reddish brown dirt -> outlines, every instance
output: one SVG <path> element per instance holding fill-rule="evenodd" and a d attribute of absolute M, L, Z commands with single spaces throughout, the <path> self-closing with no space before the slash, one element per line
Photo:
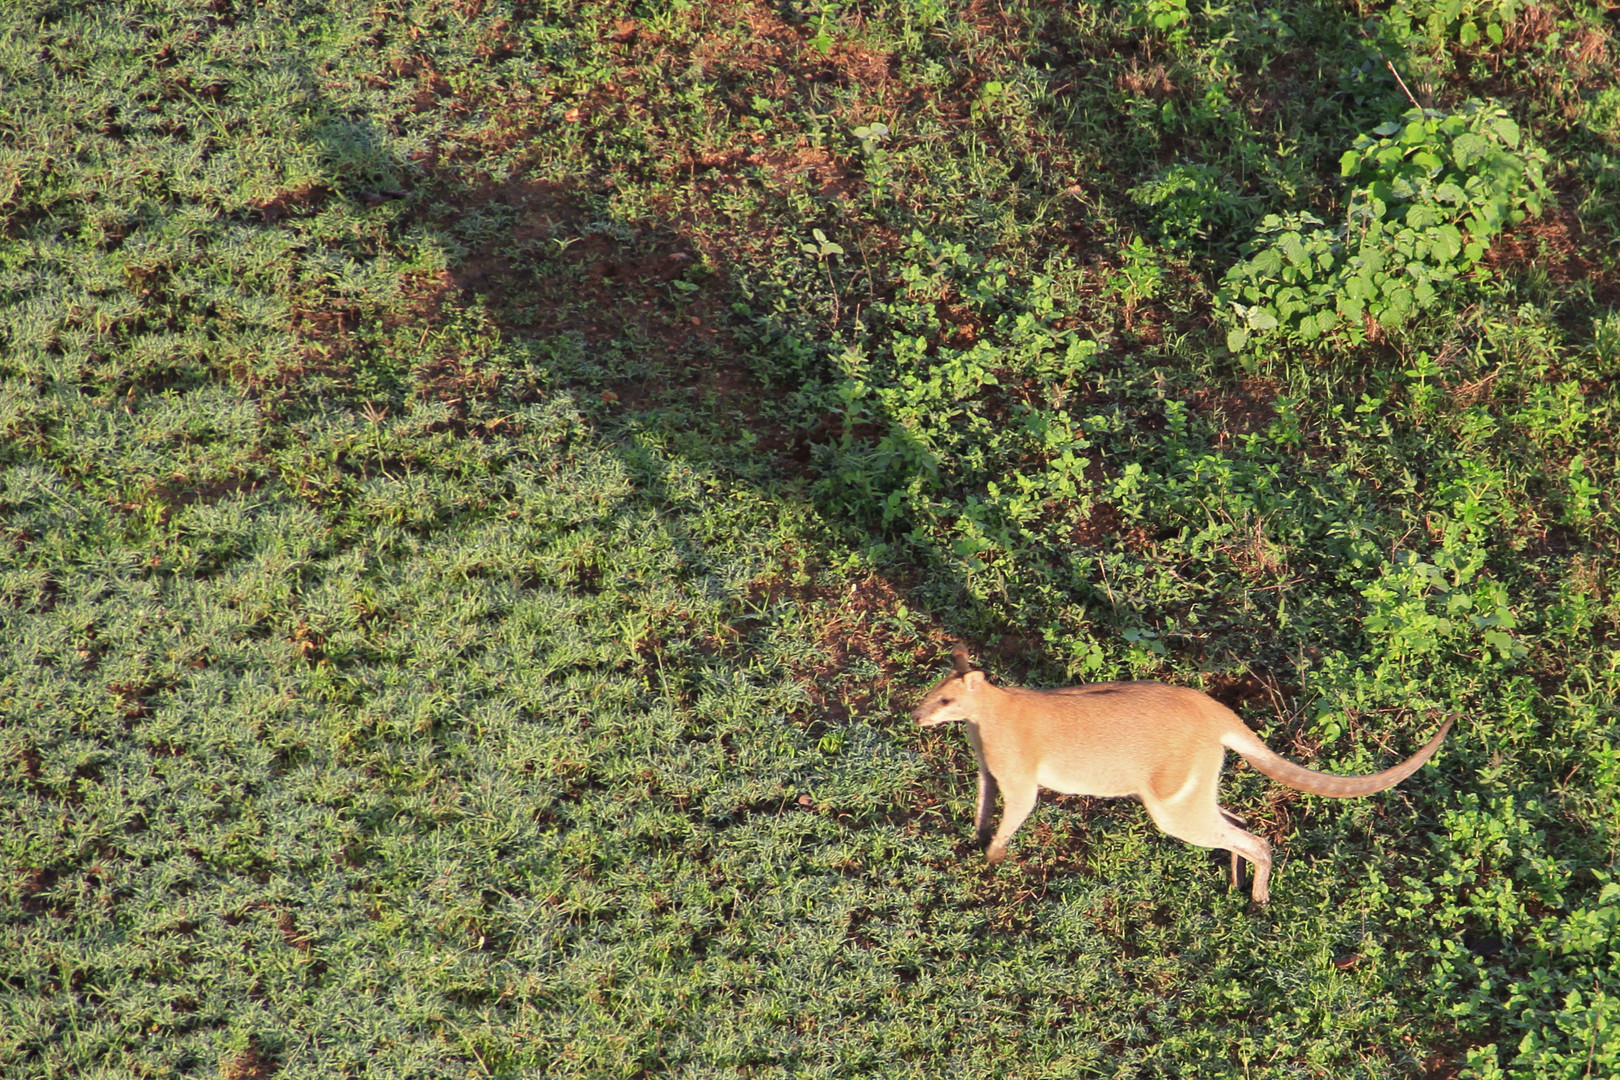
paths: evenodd
<path fill-rule="evenodd" d="M 250 1039 L 249 1046 L 221 1063 L 221 1073 L 224 1080 L 271 1080 L 279 1068 L 279 1062 L 265 1052 L 257 1037 Z"/>
<path fill-rule="evenodd" d="M 1128 525 L 1120 511 L 1113 504 L 1100 500 L 1094 503 L 1089 517 L 1070 531 L 1070 539 L 1077 546 L 1098 549 L 1112 549 L 1119 546 L 1139 555 L 1149 552 L 1153 544 L 1153 535 L 1139 525 Z"/>
<path fill-rule="evenodd" d="M 1544 210 L 1541 216 L 1526 221 L 1508 232 L 1493 239 L 1481 262 L 1496 272 L 1509 273 L 1540 267 L 1552 283 L 1562 287 L 1587 282 L 1600 305 L 1612 308 L 1620 305 L 1620 274 L 1596 266 L 1582 255 L 1583 251 L 1602 250 L 1605 238 L 1592 235 L 1583 226 L 1572 208 L 1573 194 L 1560 192 L 1556 202 Z"/>
<path fill-rule="evenodd" d="M 639 359 L 656 374 L 643 380 L 613 382 L 602 395 L 605 402 L 635 409 L 670 391 L 696 391 L 751 420 L 763 388 L 738 358 L 744 351 L 735 336 L 726 304 L 729 291 L 723 273 L 703 260 L 683 237 L 671 229 L 651 229 L 624 239 L 593 228 L 583 200 L 554 185 L 512 183 L 464 194 L 462 203 L 503 203 L 517 211 L 511 232 L 471 253 L 452 278 L 464 295 L 483 297 L 503 330 L 520 337 L 542 338 L 560 334 L 572 334 L 585 343 L 617 339 L 643 343 Z M 515 260 L 513 252 L 538 247 L 557 274 L 541 278 Z M 467 379 L 479 393 L 487 389 L 474 372 L 456 372 L 448 360 L 442 365 L 447 393 L 458 394 Z"/>
<path fill-rule="evenodd" d="M 774 578 L 763 579 L 750 588 L 750 607 L 760 608 L 789 599 L 798 606 L 818 636 L 818 659 L 801 673 L 818 708 L 815 716 L 805 721 L 815 730 L 837 727 L 870 708 L 876 689 L 908 673 L 940 667 L 954 643 L 937 627 L 931 628 L 920 638 L 906 635 L 887 623 L 904 601 L 901 587 L 875 574 L 860 582 L 838 590 L 814 585 L 797 585 Z M 876 667 L 881 674 L 873 681 L 852 690 L 840 676 L 858 659 Z"/>
<path fill-rule="evenodd" d="M 23 911 L 30 914 L 47 914 L 63 918 L 71 913 L 73 905 L 69 899 L 46 900 L 43 895 L 55 889 L 59 881 L 59 873 L 50 869 L 36 869 L 29 871 L 21 889 L 20 906 Z"/>

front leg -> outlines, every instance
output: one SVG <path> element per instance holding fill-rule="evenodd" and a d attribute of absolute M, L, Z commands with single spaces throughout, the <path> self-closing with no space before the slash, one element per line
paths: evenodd
<path fill-rule="evenodd" d="M 982 736 L 977 723 L 970 720 L 964 726 L 978 766 L 978 799 L 975 822 L 976 828 L 976 843 L 981 850 L 989 843 L 992 834 L 991 821 L 994 804 L 999 789 L 998 784 L 987 764 Z"/>
<path fill-rule="evenodd" d="M 978 772 L 978 801 L 976 815 L 976 844 L 981 849 L 985 848 L 992 836 L 992 824 L 993 804 L 998 792 L 997 781 L 981 760 Z"/>
<path fill-rule="evenodd" d="M 1006 858 L 1008 841 L 1034 809 L 1038 798 L 1038 785 L 1032 777 L 1022 776 L 1003 777 L 1006 782 L 1001 785 L 1003 800 L 1003 810 L 1001 823 L 986 851 L 987 861 L 997 863 Z"/>

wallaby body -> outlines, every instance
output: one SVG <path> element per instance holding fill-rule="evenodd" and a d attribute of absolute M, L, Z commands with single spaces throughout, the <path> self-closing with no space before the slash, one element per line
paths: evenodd
<path fill-rule="evenodd" d="M 1270 843 L 1246 831 L 1241 820 L 1218 805 L 1218 783 L 1228 748 L 1239 753 L 1265 775 L 1299 790 L 1329 797 L 1363 796 L 1389 788 L 1417 771 L 1437 750 L 1453 723 L 1449 718 L 1426 746 L 1399 766 L 1364 777 L 1344 777 L 1310 771 L 1275 754 L 1230 710 L 1199 690 L 1153 682 L 1114 682 L 1047 690 L 993 687 L 958 646 L 955 673 L 932 688 L 912 714 L 921 727 L 963 720 L 979 764 L 978 841 L 993 863 L 1005 858 L 1008 840 L 1033 810 L 1041 787 L 1068 794 L 1139 798 L 1160 830 L 1192 844 L 1231 851 L 1235 886 L 1240 855 L 1253 865 L 1253 901 L 1269 902 Z M 1004 803 L 1001 824 L 991 837 L 992 804 L 999 788 Z"/>

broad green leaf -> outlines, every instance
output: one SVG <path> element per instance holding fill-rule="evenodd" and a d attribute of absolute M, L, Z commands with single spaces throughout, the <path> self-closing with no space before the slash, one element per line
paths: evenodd
<path fill-rule="evenodd" d="M 1272 278 L 1277 275 L 1283 264 L 1282 257 L 1276 248 L 1269 248 L 1261 252 L 1257 253 L 1252 262 L 1255 268 L 1257 275 L 1263 278 Z"/>
<path fill-rule="evenodd" d="M 1433 229 L 1430 234 L 1430 241 L 1441 260 L 1449 261 L 1455 259 L 1462 252 L 1463 242 L 1460 230 L 1455 225 L 1447 223 Z"/>
<path fill-rule="evenodd" d="M 1278 240 L 1278 247 L 1296 267 L 1308 266 L 1309 260 L 1298 233 L 1284 233 Z"/>
<path fill-rule="evenodd" d="M 1418 203 L 1408 207 L 1405 216 L 1405 225 L 1415 229 L 1423 229 L 1438 223 L 1441 219 L 1438 211 L 1433 205 Z"/>
<path fill-rule="evenodd" d="M 1429 149 L 1421 149 L 1412 155 L 1410 161 L 1427 171 L 1430 176 L 1437 174 L 1443 167 L 1443 161 L 1439 156 Z"/>
<path fill-rule="evenodd" d="M 1264 308 L 1256 307 L 1249 310 L 1247 320 L 1250 328 L 1259 331 L 1273 330 L 1279 325 L 1278 320 L 1272 312 Z"/>
<path fill-rule="evenodd" d="M 1403 321 L 1414 306 L 1414 299 L 1412 291 L 1404 286 L 1399 285 L 1386 290 L 1386 303 L 1385 308 L 1378 320 L 1386 326 L 1394 327 Z"/>
<path fill-rule="evenodd" d="M 1452 144 L 1451 151 L 1453 160 L 1460 169 L 1466 169 L 1489 149 L 1489 145 L 1484 137 L 1472 132 L 1468 132 L 1457 137 Z"/>

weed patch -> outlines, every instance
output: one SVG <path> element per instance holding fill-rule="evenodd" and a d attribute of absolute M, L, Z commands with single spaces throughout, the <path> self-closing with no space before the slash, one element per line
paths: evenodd
<path fill-rule="evenodd" d="M 1409 113 L 1402 122 L 1389 122 L 1360 137 L 1341 162 L 1341 171 L 1353 183 L 1344 225 L 1332 230 L 1312 214 L 1264 219 L 1250 256 L 1228 271 L 1216 302 L 1227 305 L 1228 348 L 1239 353 L 1253 340 L 1272 336 L 1294 345 L 1364 341 L 1371 323 L 1392 331 L 1435 302 L 1441 289 L 1480 262 L 1493 236 L 1539 212 L 1546 190 L 1540 174 L 1545 155 L 1530 148 L 1521 154 L 1519 126 L 1503 112 L 1472 101 L 1463 111 L 1446 116 Z"/>

